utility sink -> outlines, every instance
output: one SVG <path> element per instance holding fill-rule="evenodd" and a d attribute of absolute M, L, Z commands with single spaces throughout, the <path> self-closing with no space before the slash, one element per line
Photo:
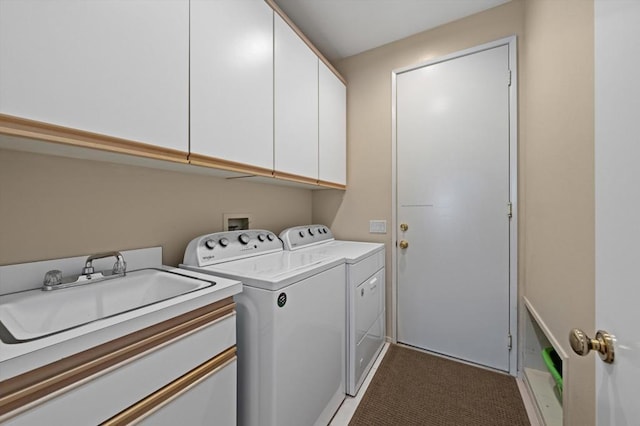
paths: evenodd
<path fill-rule="evenodd" d="M 149 268 L 131 271 L 120 277 L 74 287 L 50 291 L 32 290 L 0 296 L 0 336 L 5 343 L 19 343 L 39 339 L 96 321 L 121 314 L 215 285 L 213 281 L 208 281 L 160 269 Z"/>

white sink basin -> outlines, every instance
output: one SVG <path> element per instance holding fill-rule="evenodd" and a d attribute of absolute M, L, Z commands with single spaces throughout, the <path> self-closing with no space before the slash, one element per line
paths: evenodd
<path fill-rule="evenodd" d="M 143 269 L 129 272 L 125 276 L 79 286 L 51 291 L 33 290 L 0 296 L 0 323 L 13 338 L 15 343 L 37 339 L 83 325 L 94 321 L 113 316 L 212 286 L 213 282 L 205 281 L 158 269 Z"/>

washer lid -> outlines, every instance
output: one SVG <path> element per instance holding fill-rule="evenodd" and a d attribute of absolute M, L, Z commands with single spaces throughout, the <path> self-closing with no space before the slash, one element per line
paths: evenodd
<path fill-rule="evenodd" d="M 261 288 L 268 290 L 277 290 L 336 266 L 344 262 L 342 258 L 311 252 L 295 252 L 286 251 L 268 254 L 202 267 L 195 267 L 181 264 L 182 267 L 200 272 L 236 279 L 242 281 L 244 285 Z"/>

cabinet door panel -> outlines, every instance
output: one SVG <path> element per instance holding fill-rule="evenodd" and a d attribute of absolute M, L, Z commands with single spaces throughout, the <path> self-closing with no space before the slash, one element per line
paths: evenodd
<path fill-rule="evenodd" d="M 317 179 L 318 175 L 318 58 L 313 52 L 279 16 L 275 15 L 274 29 L 275 33 L 275 79 L 275 170 Z"/>
<path fill-rule="evenodd" d="M 346 184 L 346 87 L 329 69 L 324 63 L 320 63 L 319 68 L 319 180 L 342 184 Z"/>
<path fill-rule="evenodd" d="M 269 169 L 273 169 L 273 11 L 263 0 L 219 0 L 213 1 L 191 0 L 191 67 L 190 71 L 191 113 L 191 152 Z"/>
<path fill-rule="evenodd" d="M 184 151 L 188 151 L 188 31 L 189 25 L 188 0 L 154 0 L 104 1 L 63 0 L 51 1 L 27 0 L 14 1 L 0 0 L 0 113 L 16 116 Z"/>

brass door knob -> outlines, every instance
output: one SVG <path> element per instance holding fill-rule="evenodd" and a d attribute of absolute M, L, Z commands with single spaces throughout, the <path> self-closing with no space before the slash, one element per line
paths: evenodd
<path fill-rule="evenodd" d="M 408 224 L 404 223 L 400 224 L 400 227 L 401 231 L 406 232 L 408 229 Z"/>
<path fill-rule="evenodd" d="M 570 345 L 575 353 L 581 356 L 587 355 L 592 349 L 599 353 L 601 359 L 606 363 L 613 363 L 614 359 L 614 349 L 613 338 L 607 331 L 598 330 L 594 339 L 588 337 L 582 330 L 574 328 L 570 332 L 569 337 Z"/>
<path fill-rule="evenodd" d="M 399 246 L 401 249 L 405 249 L 408 248 L 409 244 L 408 241 L 404 240 L 402 240 L 399 242 Z"/>

